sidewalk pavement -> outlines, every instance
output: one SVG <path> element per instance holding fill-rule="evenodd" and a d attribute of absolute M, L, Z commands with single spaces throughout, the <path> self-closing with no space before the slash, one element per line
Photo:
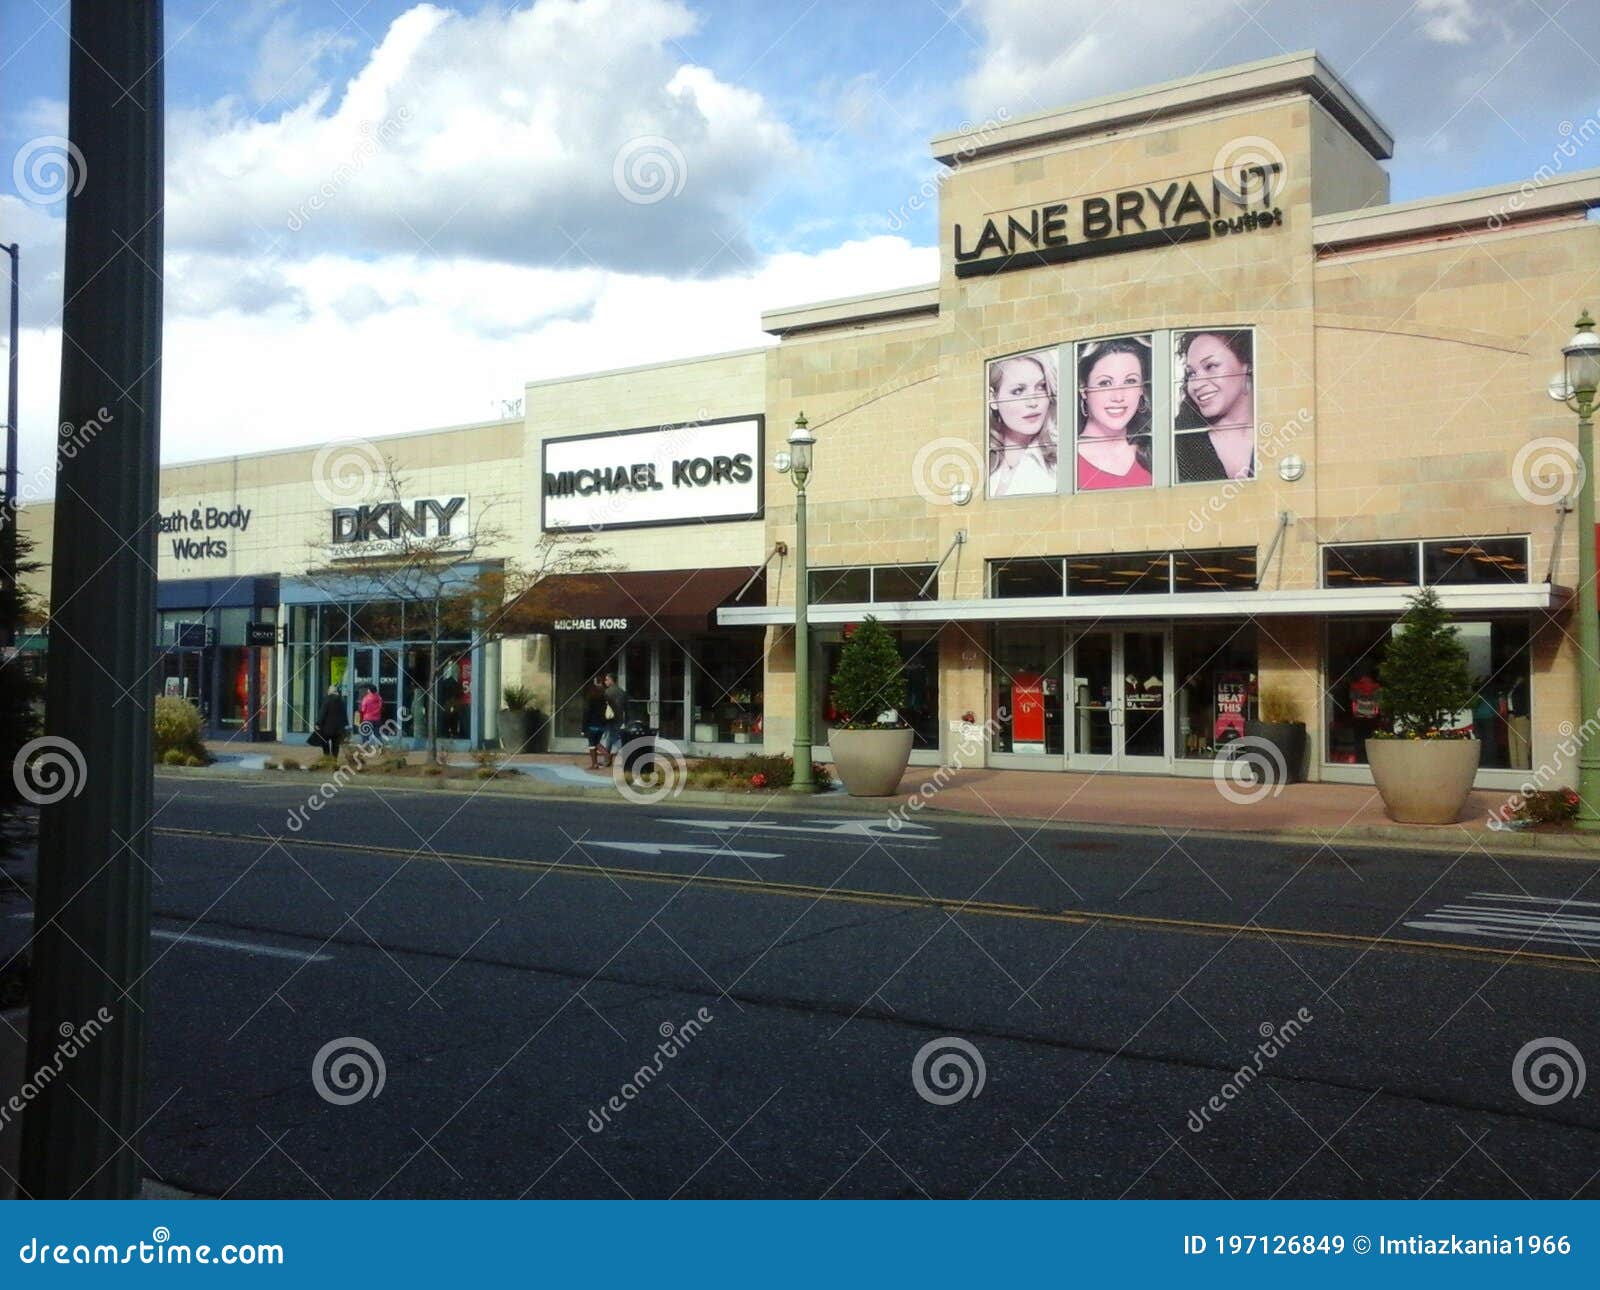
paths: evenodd
<path fill-rule="evenodd" d="M 1316 783 L 1267 788 L 1221 786 L 1210 777 L 1101 774 L 911 766 L 893 798 L 853 799 L 838 791 L 808 799 L 783 795 L 681 792 L 682 800 L 773 810 L 822 809 L 894 815 L 909 823 L 940 813 L 1006 821 L 1020 828 L 1026 822 L 1140 828 L 1177 836 L 1190 832 L 1293 838 L 1326 843 L 1385 842 L 1438 849 L 1484 848 L 1498 854 L 1561 855 L 1600 858 L 1600 838 L 1557 829 L 1515 833 L 1489 830 L 1487 817 L 1510 796 L 1502 791 L 1474 791 L 1458 823 L 1445 826 L 1400 825 L 1388 820 L 1375 789 L 1366 785 Z M 434 781 L 408 778 L 384 781 L 400 788 L 568 794 L 616 793 L 609 771 L 589 771 L 585 754 L 524 754 L 502 759 L 501 764 L 525 777 L 521 782 Z M 306 765 L 316 750 L 299 744 L 225 743 L 208 743 L 219 771 L 258 772 L 266 761 L 292 757 Z M 447 759 L 454 765 L 473 766 L 472 754 L 454 753 Z M 408 759 L 418 764 L 424 755 L 413 750 Z"/>

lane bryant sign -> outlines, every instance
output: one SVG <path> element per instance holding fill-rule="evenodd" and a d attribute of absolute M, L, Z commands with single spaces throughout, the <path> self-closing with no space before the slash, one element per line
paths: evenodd
<path fill-rule="evenodd" d="M 544 531 L 580 529 L 598 530 L 759 519 L 762 515 L 762 465 L 764 417 L 748 416 L 549 439 L 542 443 L 541 514 Z"/>
<path fill-rule="evenodd" d="M 1282 186 L 1283 163 L 1240 164 L 1231 174 L 1169 181 L 1001 214 L 986 219 L 977 233 L 956 223 L 953 229 L 953 256 L 958 279 L 1273 229 L 1283 225 L 1283 212 L 1275 203 Z"/>

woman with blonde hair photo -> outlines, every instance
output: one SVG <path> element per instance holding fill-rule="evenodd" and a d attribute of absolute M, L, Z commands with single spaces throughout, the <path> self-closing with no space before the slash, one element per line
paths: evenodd
<path fill-rule="evenodd" d="M 1058 446 L 1057 413 L 1057 358 L 1054 350 L 1042 350 L 989 361 L 987 372 L 988 398 L 989 497 L 1055 493 Z"/>

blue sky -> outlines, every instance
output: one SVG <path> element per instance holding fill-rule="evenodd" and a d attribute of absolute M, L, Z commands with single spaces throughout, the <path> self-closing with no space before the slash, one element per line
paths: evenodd
<path fill-rule="evenodd" d="M 760 309 L 933 278 L 934 209 L 894 215 L 934 172 L 928 137 L 1005 111 L 1014 115 L 1313 46 L 1397 135 L 1392 184 L 1396 201 L 1523 179 L 1548 161 L 1568 130 L 1600 116 L 1600 5 L 1559 0 L 1321 0 L 1014 0 L 746 3 L 724 0 L 539 0 L 533 5 L 415 5 L 392 0 L 170 0 L 167 6 L 168 286 L 163 455 L 177 461 L 245 446 L 303 443 L 481 419 L 529 379 L 763 343 Z M 68 5 L 51 0 L 13 0 L 0 16 L 0 198 L 0 238 L 24 244 L 23 461 L 46 450 L 54 420 L 62 202 L 40 194 L 20 166 L 65 128 Z M 619 199 L 618 167 L 640 140 L 655 140 L 671 200 Z M 263 384 L 263 367 L 293 377 Z M 1600 154 L 1565 166 L 1600 167 Z"/>

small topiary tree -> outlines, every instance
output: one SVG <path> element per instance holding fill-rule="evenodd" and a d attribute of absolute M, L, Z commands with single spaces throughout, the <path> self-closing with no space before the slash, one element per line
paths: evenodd
<path fill-rule="evenodd" d="M 1389 643 L 1379 671 L 1384 713 L 1397 729 L 1374 732 L 1380 737 L 1421 738 L 1454 737 L 1454 732 L 1443 729 L 1453 716 L 1471 704 L 1473 689 L 1468 669 L 1466 650 L 1452 626 L 1452 616 L 1441 606 L 1436 591 L 1427 587 L 1412 596 L 1400 621 L 1402 629 Z"/>
<path fill-rule="evenodd" d="M 833 702 L 841 717 L 838 725 L 844 729 L 899 728 L 906 724 L 899 715 L 908 698 L 902 658 L 893 636 L 877 619 L 868 615 L 844 644 L 838 668 L 831 678 Z M 879 722 L 879 715 L 887 711 L 895 712 L 896 720 L 890 723 Z"/>

